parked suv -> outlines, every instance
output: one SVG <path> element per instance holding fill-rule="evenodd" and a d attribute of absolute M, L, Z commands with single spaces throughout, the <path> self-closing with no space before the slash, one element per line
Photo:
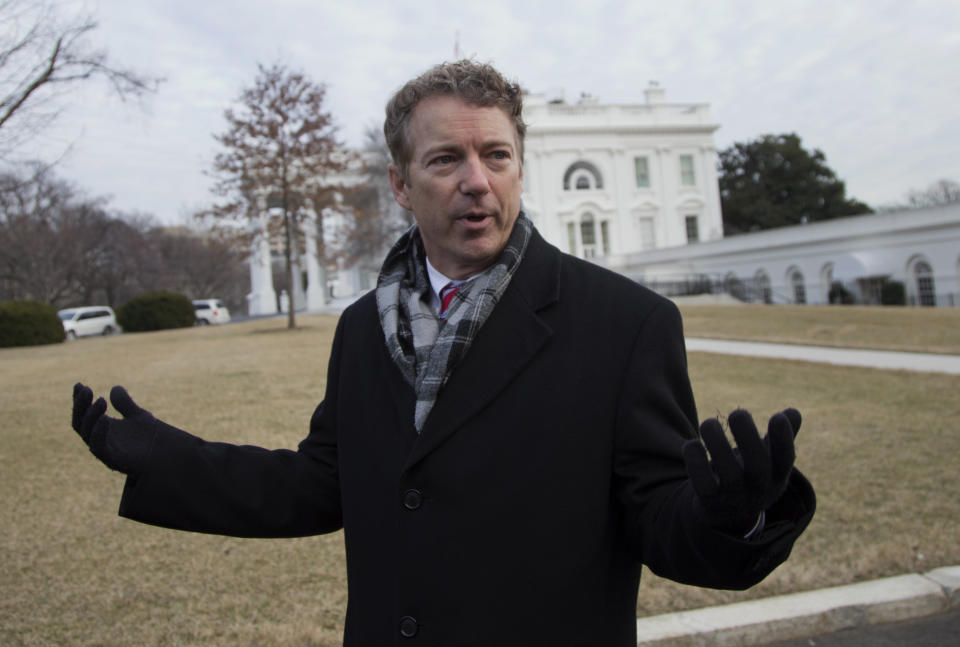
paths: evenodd
<path fill-rule="evenodd" d="M 74 339 L 81 336 L 102 335 L 108 335 L 118 330 L 115 314 L 109 306 L 88 306 L 59 310 L 58 315 L 62 322 L 67 339 Z"/>
<path fill-rule="evenodd" d="M 195 325 L 222 324 L 230 321 L 230 314 L 228 308 L 224 306 L 220 300 L 214 299 L 193 300 L 196 320 Z"/>

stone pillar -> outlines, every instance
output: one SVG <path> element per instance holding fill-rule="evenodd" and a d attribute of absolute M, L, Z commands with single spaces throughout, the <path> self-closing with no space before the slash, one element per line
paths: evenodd
<path fill-rule="evenodd" d="M 251 253 L 249 262 L 251 291 L 247 296 L 248 306 L 248 313 L 251 316 L 268 315 L 277 314 L 276 295 L 273 285 L 271 263 L 270 243 L 265 212 L 265 205 L 261 199 L 259 206 L 261 211 L 258 219 L 252 222 L 250 227 L 253 238 L 251 245 Z"/>
<path fill-rule="evenodd" d="M 360 277 L 359 266 L 356 264 L 348 267 L 342 258 L 338 260 L 337 278 L 335 292 L 335 296 L 340 297 L 353 297 L 360 293 Z"/>
<path fill-rule="evenodd" d="M 294 306 L 297 312 L 305 309 L 306 305 L 305 292 L 303 283 L 303 277 L 301 267 L 301 260 L 298 253 L 294 251 L 291 261 L 292 276 L 293 280 L 292 291 L 294 299 Z"/>
<path fill-rule="evenodd" d="M 319 311 L 326 303 L 326 278 L 324 269 L 319 261 L 317 251 L 317 214 L 308 200 L 306 215 L 303 224 L 305 239 L 305 254 L 304 261 L 307 278 L 307 284 L 305 297 L 306 311 Z"/>

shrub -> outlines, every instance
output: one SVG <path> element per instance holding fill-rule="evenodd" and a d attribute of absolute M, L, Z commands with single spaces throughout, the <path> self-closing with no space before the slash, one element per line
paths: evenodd
<path fill-rule="evenodd" d="M 906 291 L 904 283 L 899 281 L 885 281 L 881 289 L 881 305 L 896 305 L 901 306 L 906 305 Z"/>
<path fill-rule="evenodd" d="M 191 301 L 185 296 L 175 292 L 158 290 L 144 293 L 131 299 L 119 307 L 116 312 L 118 324 L 127 332 L 135 332 L 187 327 L 192 326 L 195 321 L 194 309 Z"/>
<path fill-rule="evenodd" d="M 56 343 L 62 342 L 65 337 L 62 323 L 55 309 L 50 305 L 35 301 L 24 300 L 0 302 L 0 347 L 26 346 Z"/>
<path fill-rule="evenodd" d="M 853 294 L 848 291 L 841 282 L 837 281 L 831 283 L 831 285 L 828 296 L 829 304 L 839 304 L 848 305 L 853 304 L 855 300 Z"/>

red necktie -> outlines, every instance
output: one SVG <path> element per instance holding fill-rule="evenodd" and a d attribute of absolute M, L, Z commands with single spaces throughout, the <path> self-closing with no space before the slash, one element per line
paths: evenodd
<path fill-rule="evenodd" d="M 455 284 L 452 282 L 446 285 L 440 290 L 439 294 L 441 301 L 441 305 L 439 314 L 440 318 L 445 318 L 447 309 L 449 308 L 455 294 L 460 290 L 461 284 Z"/>

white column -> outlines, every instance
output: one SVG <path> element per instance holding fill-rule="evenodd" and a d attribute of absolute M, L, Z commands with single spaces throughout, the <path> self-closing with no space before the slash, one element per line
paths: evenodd
<path fill-rule="evenodd" d="M 717 166 L 718 156 L 715 148 L 712 143 L 701 145 L 700 149 L 703 160 L 703 175 L 704 179 L 703 192 L 705 204 L 703 213 L 705 217 L 703 225 L 704 235 L 701 240 L 723 239 L 723 225 Z"/>
<path fill-rule="evenodd" d="M 273 286 L 269 236 L 264 207 L 263 203 L 257 220 L 251 222 L 251 230 L 253 234 L 249 264 L 250 274 L 251 292 L 247 295 L 248 307 L 248 312 L 250 316 L 277 314 L 276 294 Z"/>
<path fill-rule="evenodd" d="M 674 159 L 668 146 L 658 145 L 655 149 L 655 163 L 659 180 L 660 208 L 657 222 L 655 222 L 656 247 L 668 247 L 686 243 L 685 236 L 681 242 L 677 234 L 676 217 L 678 175 L 678 171 L 673 164 Z"/>
<path fill-rule="evenodd" d="M 307 277 L 307 283 L 305 299 L 307 311 L 316 311 L 322 308 L 326 302 L 326 279 L 324 270 L 319 262 L 317 254 L 317 214 L 309 203 L 303 225 L 305 240 L 305 256 L 304 260 Z"/>

